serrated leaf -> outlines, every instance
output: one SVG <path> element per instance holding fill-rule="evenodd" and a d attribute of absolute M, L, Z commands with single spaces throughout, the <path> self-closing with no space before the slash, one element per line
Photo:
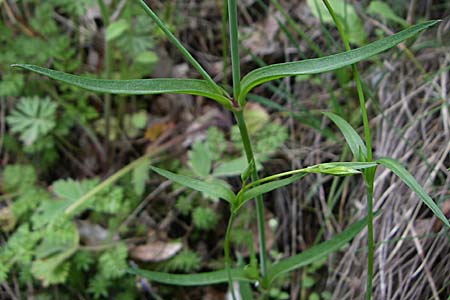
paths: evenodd
<path fill-rule="evenodd" d="M 48 98 L 41 99 L 41 98 L 34 97 L 32 98 L 22 98 L 11 113 L 6 119 L 8 124 L 11 128 L 11 132 L 16 133 L 20 133 L 20 140 L 27 146 L 31 145 L 38 139 L 44 136 L 56 127 L 56 121 L 55 121 L 57 105 Z"/>
<path fill-rule="evenodd" d="M 399 43 L 438 23 L 440 21 L 428 21 L 426 22 L 412 26 L 400 32 L 362 47 L 353 50 L 319 58 L 305 60 L 294 62 L 290 62 L 265 66 L 252 71 L 245 76 L 241 82 L 241 91 L 239 99 L 241 106 L 245 101 L 246 96 L 251 89 L 256 86 L 272 80 L 290 76 L 309 74 L 316 74 L 339 69 L 359 62 L 393 47 Z"/>
<path fill-rule="evenodd" d="M 149 177 L 150 159 L 147 159 L 140 164 L 135 168 L 133 169 L 132 174 L 132 181 L 134 190 L 137 195 L 142 196 L 145 190 L 145 185 Z"/>
<path fill-rule="evenodd" d="M 5 191 L 9 192 L 26 191 L 32 188 L 35 184 L 37 180 L 36 172 L 33 166 L 29 165 L 24 165 L 17 164 L 13 165 L 6 165 L 2 173 L 2 186 Z"/>
<path fill-rule="evenodd" d="M 206 230 L 205 231 L 214 229 L 215 228 L 217 224 L 219 219 L 219 215 L 212 209 L 208 207 L 199 207 L 195 208 L 192 214 L 192 221 L 195 227 L 196 228 L 202 230 Z"/>
<path fill-rule="evenodd" d="M 126 257 L 127 259 L 128 252 L 127 245 L 120 243 L 112 249 L 108 250 L 101 255 L 99 259 L 98 264 L 99 271 L 102 277 L 106 279 L 116 279 L 122 276 L 126 272 L 127 266 Z"/>
<path fill-rule="evenodd" d="M 199 142 L 201 141 L 197 141 L 192 145 L 192 149 L 188 153 L 189 160 L 188 163 L 195 175 L 203 178 L 208 176 L 210 171 L 212 162 L 210 156 L 209 151 L 205 143 Z"/>
<path fill-rule="evenodd" d="M 97 92 L 116 94 L 138 95 L 153 94 L 184 94 L 199 95 L 216 101 L 228 109 L 232 108 L 231 103 L 227 98 L 217 93 L 215 88 L 213 87 L 205 80 L 185 79 L 170 78 L 148 79 L 124 80 L 116 80 L 98 79 L 74 75 L 54 70 L 26 64 L 14 64 L 13 67 L 17 67 L 25 69 L 71 85 L 92 91 Z"/>
<path fill-rule="evenodd" d="M 197 286 L 224 283 L 228 281 L 227 272 L 224 270 L 209 272 L 193 274 L 175 274 L 151 271 L 144 270 L 138 269 L 128 269 L 129 273 L 143 277 L 151 281 L 172 285 L 187 286 Z M 243 269 L 231 269 L 232 278 L 241 281 L 252 281 L 247 278 Z"/>
<path fill-rule="evenodd" d="M 47 258 L 38 259 L 33 262 L 31 270 L 33 276 L 42 281 L 45 287 L 52 284 L 64 283 L 66 280 L 69 273 L 69 268 L 70 266 L 67 260 L 70 257 L 75 253 L 78 248 L 79 238 L 78 232 L 75 229 L 73 240 L 72 247 L 66 249 L 62 252 L 56 255 L 51 256 Z"/>
<path fill-rule="evenodd" d="M 403 181 L 419 198 L 421 200 L 430 208 L 434 215 L 438 218 L 448 227 L 450 227 L 450 223 L 449 222 L 444 214 L 433 200 L 423 189 L 411 174 L 397 161 L 391 158 L 381 158 L 376 161 L 380 164 L 389 169 Z"/>
<path fill-rule="evenodd" d="M 81 182 L 70 179 L 62 180 L 55 181 L 52 185 L 53 193 L 59 198 L 58 200 L 50 199 L 45 199 L 41 204 L 32 217 L 33 224 L 36 229 L 54 221 L 59 218 L 63 218 L 65 210 L 69 208 L 74 203 L 97 184 L 98 180 L 85 180 Z"/>
<path fill-rule="evenodd" d="M 99 181 L 95 179 L 91 180 L 78 181 L 68 178 L 70 179 L 63 179 L 55 181 L 52 185 L 52 189 L 54 194 L 63 200 L 67 200 L 73 202 L 84 195 L 88 191 L 94 187 L 97 183 Z"/>
<path fill-rule="evenodd" d="M 354 159 L 358 160 L 361 153 L 365 159 L 367 155 L 367 150 L 365 145 L 361 138 L 358 134 L 348 122 L 339 116 L 330 112 L 324 112 L 323 114 L 331 120 L 339 129 L 343 135 L 353 155 Z"/>
<path fill-rule="evenodd" d="M 65 252 L 78 246 L 79 238 L 79 234 L 76 227 L 74 223 L 68 222 L 63 222 L 62 224 L 58 224 L 58 226 L 54 226 L 45 229 L 43 238 L 39 245 L 35 249 L 34 253 L 37 259 L 43 259 L 56 254 L 59 252 Z"/>
<path fill-rule="evenodd" d="M 214 182 L 207 182 L 183 175 L 176 174 L 169 171 L 152 166 L 151 169 L 162 176 L 170 180 L 182 185 L 190 188 L 204 193 L 210 196 L 220 198 L 225 200 L 231 203 L 233 203 L 235 196 L 233 192 L 229 189 L 222 185 Z"/>
<path fill-rule="evenodd" d="M 269 282 L 271 282 L 282 274 L 292 271 L 317 261 L 338 250 L 348 242 L 361 231 L 363 230 L 367 223 L 367 219 L 366 218 L 351 225 L 341 233 L 326 241 L 312 247 L 299 254 L 292 256 L 274 264 L 268 271 Z"/>

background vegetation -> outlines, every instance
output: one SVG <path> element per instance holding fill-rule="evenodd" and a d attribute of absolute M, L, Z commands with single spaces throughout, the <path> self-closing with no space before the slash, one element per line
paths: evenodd
<path fill-rule="evenodd" d="M 133 1 L 2 0 L 0 4 L 2 21 L 0 25 L 0 224 L 1 228 L 0 273 L 1 299 L 224 299 L 227 287 L 185 288 L 160 285 L 124 273 L 128 265 L 169 272 L 186 273 L 223 268 L 223 240 L 229 211 L 216 199 L 174 184 L 149 171 L 149 160 L 175 172 L 231 186 L 238 186 L 244 158 L 239 132 L 230 113 L 199 97 L 181 95 L 143 96 L 103 96 L 12 69 L 9 64 L 25 62 L 76 74 L 115 79 L 198 76 Z M 359 66 L 369 102 L 375 156 L 392 156 L 406 164 L 448 217 L 450 211 L 449 188 L 449 70 L 449 4 L 445 1 L 350 1 L 342 7 L 335 3 L 337 12 L 346 15 L 351 44 L 359 46 L 424 20 L 444 18 L 440 24 L 395 49 Z M 350 153 L 337 129 L 319 112 L 330 111 L 345 117 L 356 128 L 362 128 L 350 69 L 343 69 L 332 73 L 288 79 L 256 88 L 245 113 L 262 172 L 267 175 L 323 162 L 349 159 Z M 375 222 L 375 258 L 374 299 L 444 299 L 450 292 L 450 270 L 448 232 L 404 185 L 387 172 L 381 172 L 375 183 L 375 209 L 384 211 Z M 265 196 L 267 227 L 267 247 L 273 260 L 297 253 L 338 233 L 349 224 L 366 215 L 363 182 L 356 178 L 315 175 Z M 239 14 L 242 69 L 246 72 L 264 64 L 321 56 L 342 50 L 338 34 L 327 15 L 312 1 L 248 1 L 239 2 Z M 364 293 L 366 244 L 364 231 L 341 252 L 279 280 L 270 292 L 272 299 L 361 299 Z M 218 82 L 231 83 L 231 71 L 222 55 L 221 1 L 152 1 L 151 5 Z M 232 239 L 233 256 L 243 260 L 251 256 L 256 233 L 254 207 L 249 204 L 237 219 Z M 107 177 L 126 174 L 79 207 L 71 205 Z M 59 212 L 73 206 L 70 215 Z M 49 220 L 56 220 L 50 231 L 47 225 Z M 139 166 L 126 173 L 138 160 Z"/>

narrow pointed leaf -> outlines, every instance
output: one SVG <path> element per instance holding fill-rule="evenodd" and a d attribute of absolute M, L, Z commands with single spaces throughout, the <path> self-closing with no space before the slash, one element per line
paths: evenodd
<path fill-rule="evenodd" d="M 351 225 L 341 233 L 328 240 L 310 248 L 301 253 L 282 260 L 271 267 L 268 272 L 269 283 L 271 282 L 279 276 L 283 274 L 305 266 L 321 259 L 338 250 L 352 239 L 356 235 L 363 230 L 367 223 L 367 219 L 365 218 Z"/>
<path fill-rule="evenodd" d="M 134 269 L 128 269 L 128 272 L 135 275 L 141 276 L 151 281 L 172 285 L 187 286 L 195 286 L 216 284 L 220 283 L 224 283 L 228 281 L 227 272 L 224 270 L 209 272 L 193 274 L 175 274 L 151 271 L 144 270 L 138 269 L 132 268 Z M 246 277 L 245 269 L 231 269 L 231 272 L 233 279 L 241 281 L 252 281 Z"/>
<path fill-rule="evenodd" d="M 299 61 L 271 65 L 262 67 L 252 71 L 245 76 L 242 80 L 241 87 L 241 92 L 239 102 L 240 104 L 244 100 L 248 92 L 254 87 L 263 83 L 280 78 L 299 75 L 310 74 L 316 74 L 334 70 L 354 64 L 393 47 L 401 42 L 434 25 L 440 21 L 429 21 L 412 26 L 400 32 L 362 47 L 349 51 L 324 57 Z"/>
<path fill-rule="evenodd" d="M 239 207 L 246 203 L 248 201 L 255 198 L 260 195 L 267 193 L 271 191 L 282 187 L 290 184 L 302 178 L 308 174 L 305 173 L 300 173 L 284 179 L 273 181 L 263 184 L 259 185 L 248 190 L 243 193 L 241 198 L 240 201 Z"/>
<path fill-rule="evenodd" d="M 376 162 L 334 162 L 332 163 L 325 163 L 312 166 L 287 172 L 269 176 L 270 177 L 259 179 L 262 181 L 278 175 L 278 178 L 290 175 L 293 175 L 287 178 L 276 180 L 261 184 L 244 191 L 240 197 L 238 208 L 240 207 L 248 201 L 258 196 L 263 194 L 290 184 L 302 178 L 310 173 L 317 173 L 338 176 L 360 174 L 358 170 L 365 169 L 377 166 Z"/>
<path fill-rule="evenodd" d="M 361 173 L 359 170 L 378 166 L 375 162 L 337 162 L 335 163 L 325 163 L 316 165 L 302 169 L 302 172 L 309 173 L 317 173 L 338 176 L 345 176 L 357 174 Z"/>
<path fill-rule="evenodd" d="M 233 192 L 229 189 L 222 185 L 214 182 L 207 182 L 203 181 L 187 176 L 173 173 L 169 171 L 152 166 L 151 169 L 160 175 L 170 180 L 182 185 L 209 195 L 210 196 L 223 199 L 231 203 L 233 203 L 235 196 Z"/>
<path fill-rule="evenodd" d="M 367 150 L 365 145 L 361 138 L 352 126 L 344 119 L 337 115 L 330 112 L 324 112 L 323 114 L 331 120 L 339 129 L 343 135 L 352 153 L 354 158 L 357 159 L 360 157 L 359 153 L 361 151 L 365 159 L 367 154 Z"/>
<path fill-rule="evenodd" d="M 389 169 L 401 179 L 431 210 L 437 218 L 438 218 L 448 227 L 450 227 L 450 223 L 437 205 L 433 200 L 423 189 L 411 174 L 397 161 L 391 158 L 381 158 L 376 161 L 380 164 Z"/>
<path fill-rule="evenodd" d="M 21 64 L 15 64 L 11 66 L 22 68 L 45 76 L 55 80 L 85 89 L 96 92 L 116 94 L 141 95 L 148 94 L 161 94 L 165 93 L 174 94 L 185 94 L 198 95 L 206 97 L 216 101 L 228 109 L 232 108 L 229 100 L 217 92 L 218 91 L 205 80 L 185 79 L 168 78 L 148 79 L 124 80 L 113 80 L 90 78 L 66 73 L 33 65 Z"/>

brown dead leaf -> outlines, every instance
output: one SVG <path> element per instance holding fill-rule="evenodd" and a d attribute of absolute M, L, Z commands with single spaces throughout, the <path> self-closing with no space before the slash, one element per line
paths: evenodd
<path fill-rule="evenodd" d="M 431 231 L 430 230 L 436 233 L 440 231 L 443 225 L 441 221 L 434 216 L 433 217 L 420 219 L 416 220 L 414 223 L 415 230 L 418 236 L 427 234 Z M 450 200 L 447 200 L 441 204 L 441 209 L 444 215 L 448 218 L 450 217 Z"/>
<path fill-rule="evenodd" d="M 162 133 L 168 129 L 173 126 L 173 124 L 169 122 L 155 122 L 148 127 L 145 132 L 144 137 L 151 142 L 155 141 Z"/>
<path fill-rule="evenodd" d="M 1 231 L 8 232 L 14 229 L 16 222 L 16 218 L 15 218 L 10 206 L 7 206 L 0 208 L 0 227 Z"/>
<path fill-rule="evenodd" d="M 203 295 L 202 300 L 214 300 L 225 299 L 225 293 L 222 291 L 216 288 L 212 287 L 206 287 L 205 292 Z"/>
<path fill-rule="evenodd" d="M 450 217 L 450 200 L 447 200 L 442 203 L 441 208 L 443 213 L 447 219 Z M 433 219 L 435 219 L 433 225 L 433 231 L 436 232 L 440 231 L 440 230 L 442 227 L 442 222 L 436 218 Z"/>
<path fill-rule="evenodd" d="M 135 259 L 146 262 L 158 262 L 166 260 L 172 257 L 181 250 L 182 246 L 181 242 L 168 242 L 156 241 L 154 242 L 150 242 L 146 244 L 134 247 L 130 251 L 130 256 Z"/>

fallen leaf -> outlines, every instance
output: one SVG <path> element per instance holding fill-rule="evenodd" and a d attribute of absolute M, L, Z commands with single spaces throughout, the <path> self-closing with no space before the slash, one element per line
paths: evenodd
<path fill-rule="evenodd" d="M 130 251 L 130 256 L 135 259 L 146 262 L 158 262 L 166 260 L 172 257 L 181 250 L 182 246 L 181 242 L 169 242 L 155 241 L 157 242 L 152 242 L 134 247 Z"/>
<path fill-rule="evenodd" d="M 146 129 L 144 137 L 151 142 L 155 141 L 163 132 L 172 126 L 173 126 L 173 124 L 165 122 L 155 122 Z"/>

